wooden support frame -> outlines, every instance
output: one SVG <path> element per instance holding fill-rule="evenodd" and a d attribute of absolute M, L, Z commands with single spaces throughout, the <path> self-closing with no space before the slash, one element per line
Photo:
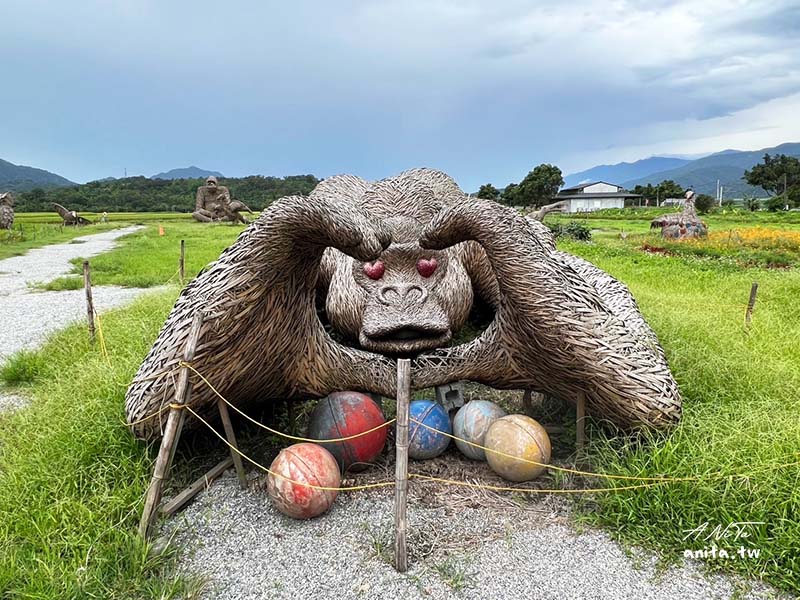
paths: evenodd
<path fill-rule="evenodd" d="M 146 494 L 144 507 L 139 526 L 139 533 L 142 537 L 147 538 L 157 513 L 163 490 L 163 484 L 168 475 L 180 435 L 185 414 L 183 407 L 189 400 L 191 393 L 191 383 L 189 379 L 189 370 L 188 366 L 183 366 L 180 371 L 177 384 L 174 405 L 170 409 L 151 481 Z M 203 311 L 198 311 L 194 316 L 184 352 L 183 360 L 188 363 L 194 358 L 204 320 L 204 315 Z"/>
<path fill-rule="evenodd" d="M 184 365 L 180 370 L 176 390 L 175 400 L 169 412 L 152 478 L 146 494 L 145 504 L 139 526 L 139 532 L 142 537 L 147 538 L 157 514 L 170 516 L 182 508 L 199 493 L 205 489 L 227 469 L 234 465 L 242 489 L 247 489 L 248 482 L 241 455 L 238 451 L 238 446 L 227 405 L 222 399 L 218 399 L 217 404 L 231 456 L 222 461 L 159 509 L 164 483 L 168 477 L 175 451 L 182 430 L 185 414 L 183 408 L 190 400 L 192 386 L 189 377 L 190 369 Z M 206 318 L 204 312 L 200 311 L 195 314 L 187 340 L 183 358 L 185 363 L 189 363 L 193 360 L 199 341 L 202 325 Z"/>

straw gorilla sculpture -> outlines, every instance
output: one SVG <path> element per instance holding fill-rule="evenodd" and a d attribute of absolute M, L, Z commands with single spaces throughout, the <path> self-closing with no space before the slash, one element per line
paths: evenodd
<path fill-rule="evenodd" d="M 412 381 L 415 389 L 465 379 L 504 389 L 530 388 L 573 402 L 579 392 L 586 393 L 588 412 L 624 428 L 664 428 L 678 421 L 682 401 L 659 344 L 626 287 L 586 261 L 557 250 L 547 227 L 495 202 L 467 198 L 448 175 L 429 169 L 415 169 L 373 184 L 352 176 L 338 176 L 322 181 L 308 197 L 287 197 L 276 202 L 183 291 L 126 395 L 126 413 L 135 435 L 149 439 L 161 435 L 159 417 L 137 422 L 170 403 L 174 394 L 174 368 L 178 365 L 194 312 L 202 308 L 207 314 L 193 365 L 231 401 L 242 406 L 272 399 L 320 397 L 337 390 L 354 389 L 394 396 L 396 383 L 395 356 L 413 356 Z M 453 335 L 462 328 L 476 300 L 490 305 L 495 317 L 479 337 L 462 345 L 450 346 Z M 211 413 L 216 398 L 206 385 L 196 384 L 190 401 L 194 409 Z M 320 314 L 338 339 L 330 336 Z"/>

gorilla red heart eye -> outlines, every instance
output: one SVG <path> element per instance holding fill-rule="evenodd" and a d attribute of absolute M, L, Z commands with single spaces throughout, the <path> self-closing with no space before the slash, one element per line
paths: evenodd
<path fill-rule="evenodd" d="M 373 263 L 365 263 L 363 266 L 363 270 L 366 275 L 373 280 L 377 280 L 381 278 L 384 274 L 385 270 L 385 264 L 381 261 L 376 261 Z"/>
<path fill-rule="evenodd" d="M 418 260 L 417 265 L 417 269 L 421 276 L 426 278 L 431 276 L 435 271 L 438 266 L 438 262 L 436 258 L 432 257 L 431 259 L 422 259 Z"/>

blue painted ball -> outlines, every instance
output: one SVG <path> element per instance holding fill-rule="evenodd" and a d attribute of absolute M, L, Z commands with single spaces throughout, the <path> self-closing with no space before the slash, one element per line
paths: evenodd
<path fill-rule="evenodd" d="M 456 437 L 455 443 L 459 450 L 466 456 L 474 460 L 486 460 L 486 455 L 484 450 L 472 444 L 483 446 L 486 433 L 493 422 L 502 417 L 506 416 L 506 412 L 495 403 L 484 400 L 472 400 L 461 407 L 455 416 L 453 423 L 453 430 Z"/>
<path fill-rule="evenodd" d="M 449 415 L 443 406 L 431 400 L 415 400 L 410 403 L 409 410 L 410 418 L 427 426 L 423 426 L 409 420 L 409 458 L 420 460 L 433 458 L 443 453 L 448 447 L 450 439 L 446 434 L 451 434 L 452 430 Z"/>

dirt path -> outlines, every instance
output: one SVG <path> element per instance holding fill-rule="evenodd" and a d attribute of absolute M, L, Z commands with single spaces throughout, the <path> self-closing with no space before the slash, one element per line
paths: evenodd
<path fill-rule="evenodd" d="M 86 311 L 84 290 L 54 291 L 38 291 L 31 286 L 48 282 L 69 273 L 73 267 L 69 260 L 82 257 L 88 258 L 113 249 L 118 238 L 140 230 L 140 225 L 79 237 L 70 242 L 51 245 L 29 251 L 24 255 L 0 260 L 0 364 L 16 351 L 38 347 L 48 335 L 79 319 L 85 319 Z M 93 288 L 93 297 L 96 310 L 100 312 L 122 305 L 145 291 L 143 289 L 103 286 Z M 0 410 L 16 408 L 23 404 L 20 396 L 0 392 Z"/>

